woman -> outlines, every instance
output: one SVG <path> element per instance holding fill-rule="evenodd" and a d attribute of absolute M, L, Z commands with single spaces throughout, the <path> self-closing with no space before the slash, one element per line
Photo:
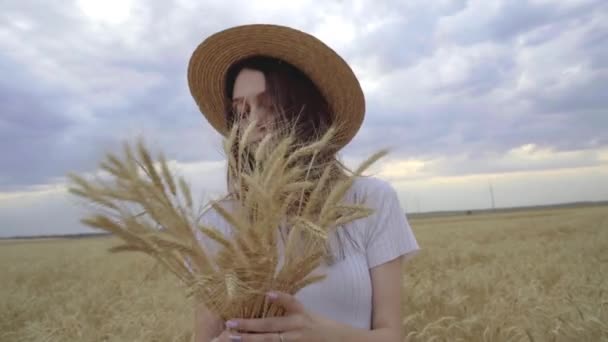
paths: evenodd
<path fill-rule="evenodd" d="M 188 70 L 188 79 L 191 92 L 201 111 L 213 127 L 224 136 L 234 124 L 242 127 L 253 120 L 257 121 L 257 128 L 252 137 L 252 143 L 284 126 L 295 127 L 297 138 L 304 143 L 315 139 L 333 124 L 339 128 L 333 149 L 316 159 L 314 163 L 333 166 L 335 179 L 348 172 L 337 159 L 337 154 L 356 134 L 363 122 L 365 103 L 360 85 L 351 69 L 342 58 L 315 37 L 287 27 L 271 25 L 248 25 L 236 27 L 214 34 L 197 47 L 191 58 Z M 375 210 L 373 215 L 342 226 L 341 233 L 332 238 L 332 259 L 322 266 L 326 279 L 303 289 L 294 295 L 276 292 L 269 293 L 268 298 L 285 307 L 286 315 L 280 318 L 244 319 L 236 317 L 223 323 L 204 307 L 197 307 L 194 328 L 196 341 L 349 341 L 401 341 L 401 311 L 402 263 L 420 249 L 401 208 L 395 190 L 387 183 L 374 177 L 362 177 L 356 181 L 345 200 L 356 202 L 358 198 L 366 198 L 365 204 Z M 203 219 L 206 223 L 224 231 L 230 229 L 217 213 L 208 210 Z"/>

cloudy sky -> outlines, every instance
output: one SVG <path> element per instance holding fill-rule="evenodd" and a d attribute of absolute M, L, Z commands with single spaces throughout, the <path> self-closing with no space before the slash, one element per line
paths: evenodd
<path fill-rule="evenodd" d="M 361 80 L 367 99 L 367 117 L 360 133 L 341 155 L 351 167 L 378 148 L 389 147 L 392 153 L 373 173 L 395 185 L 407 212 L 483 208 L 490 206 L 489 183 L 493 185 L 497 207 L 504 207 L 608 199 L 608 2 L 601 0 L 533 0 L 409 1 L 336 0 L 254 1 L 194 0 L 164 1 L 122 0 L 40 1 L 1 1 L 0 7 L 0 236 L 83 231 L 77 220 L 82 212 L 76 200 L 65 194 L 64 177 L 69 171 L 92 172 L 106 151 L 116 149 L 123 140 L 141 136 L 173 160 L 175 168 L 206 194 L 221 191 L 223 166 L 218 137 L 197 110 L 187 88 L 186 67 L 192 50 L 210 33 L 235 25 L 253 23 L 284 24 L 315 34 L 345 57 Z"/>

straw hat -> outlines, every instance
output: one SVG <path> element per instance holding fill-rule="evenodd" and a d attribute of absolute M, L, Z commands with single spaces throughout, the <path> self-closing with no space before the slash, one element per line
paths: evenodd
<path fill-rule="evenodd" d="M 233 27 L 216 33 L 204 40 L 193 52 L 188 67 L 188 82 L 190 90 L 200 110 L 215 129 L 224 136 L 229 131 L 224 112 L 231 102 L 226 93 L 226 73 L 233 64 L 245 58 L 256 56 L 265 56 L 279 59 L 292 65 L 308 76 L 321 92 L 330 106 L 334 120 L 339 129 L 336 142 L 340 148 L 348 144 L 357 133 L 363 122 L 365 111 L 365 101 L 362 89 L 354 73 L 348 65 L 337 53 L 314 36 L 288 27 L 264 24 L 256 24 Z"/>

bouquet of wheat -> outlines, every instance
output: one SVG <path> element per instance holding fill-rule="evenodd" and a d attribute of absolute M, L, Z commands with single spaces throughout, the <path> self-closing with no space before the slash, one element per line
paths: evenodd
<path fill-rule="evenodd" d="M 309 144 L 296 145 L 293 134 L 269 135 L 255 145 L 247 144 L 254 122 L 240 134 L 235 127 L 224 140 L 224 150 L 228 158 L 228 168 L 236 205 L 229 211 L 219 201 L 209 201 L 208 206 L 219 213 L 234 230 L 230 235 L 222 234 L 216 229 L 201 222 L 199 211 L 195 210 L 190 187 L 182 177 L 174 177 L 161 153 L 155 161 L 142 141 L 134 148 L 125 143 L 123 159 L 109 153 L 100 166 L 109 176 L 89 179 L 73 174 L 68 175 L 71 181 L 70 192 L 95 204 L 98 209 L 81 221 L 86 225 L 112 233 L 121 239 L 123 244 L 111 248 L 110 252 L 143 252 L 156 260 L 186 285 L 186 295 L 194 297 L 222 319 L 235 317 L 256 318 L 283 315 L 282 309 L 267 301 L 265 293 L 271 289 L 294 294 L 303 287 L 323 279 L 323 275 L 313 275 L 313 271 L 321 264 L 327 254 L 327 240 L 332 231 L 348 222 L 371 214 L 371 210 L 361 205 L 343 203 L 342 199 L 357 176 L 384 155 L 385 150 L 374 154 L 350 175 L 335 182 L 330 189 L 326 186 L 335 173 L 331 165 L 323 166 L 314 180 L 309 179 L 314 158 L 330 145 L 335 129 L 330 129 L 322 137 Z M 197 231 L 220 247 L 213 253 L 206 250 L 196 237 Z M 282 254 L 278 252 L 279 227 L 288 227 Z M 300 160 L 310 160 L 310 167 L 303 167 Z"/>

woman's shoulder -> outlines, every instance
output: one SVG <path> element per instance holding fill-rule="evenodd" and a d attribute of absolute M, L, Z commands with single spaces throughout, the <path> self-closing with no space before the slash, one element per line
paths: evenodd
<path fill-rule="evenodd" d="M 386 201 L 394 200 L 397 198 L 397 194 L 396 190 L 391 183 L 386 180 L 372 176 L 362 176 L 356 178 L 351 189 L 351 194 L 359 198 L 363 197 L 362 199 L 367 202 L 380 206 Z"/>
<path fill-rule="evenodd" d="M 369 268 L 375 267 L 402 255 L 413 255 L 419 248 L 418 244 L 407 218 L 396 189 L 388 181 L 374 177 L 363 177 L 357 179 L 355 189 L 367 195 L 366 204 L 375 211 L 374 213 L 362 221 L 365 226 L 359 231 L 364 243 Z"/>
<path fill-rule="evenodd" d="M 351 188 L 347 193 L 347 202 L 363 204 L 377 210 L 387 206 L 391 202 L 399 202 L 396 190 L 391 183 L 386 180 L 372 176 L 358 176 L 355 180 Z M 209 225 L 225 227 L 229 224 L 222 215 L 209 204 L 208 204 L 200 215 L 200 223 Z M 234 208 L 235 201 L 227 197 L 213 201 L 228 211 Z"/>
<path fill-rule="evenodd" d="M 379 178 L 375 176 L 360 176 L 355 179 L 354 185 L 360 188 L 369 189 L 373 191 L 390 191 L 394 188 L 389 181 Z"/>

